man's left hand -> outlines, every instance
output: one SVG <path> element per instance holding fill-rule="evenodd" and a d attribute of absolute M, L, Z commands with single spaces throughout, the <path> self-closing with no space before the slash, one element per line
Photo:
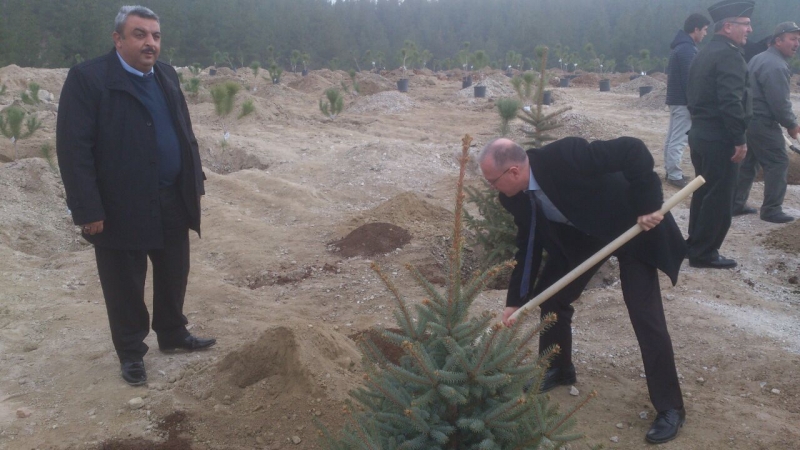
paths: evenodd
<path fill-rule="evenodd" d="M 655 227 L 663 220 L 664 216 L 658 211 L 650 214 L 639 216 L 637 220 L 638 225 L 645 231 L 649 231 L 651 229 Z"/>

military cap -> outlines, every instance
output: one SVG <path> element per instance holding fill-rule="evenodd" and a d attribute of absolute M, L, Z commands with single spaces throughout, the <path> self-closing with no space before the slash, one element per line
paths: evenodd
<path fill-rule="evenodd" d="M 776 27 L 772 36 L 773 41 L 779 36 L 785 33 L 795 32 L 800 31 L 800 27 L 794 22 L 783 22 Z"/>
<path fill-rule="evenodd" d="M 724 0 L 709 7 L 708 11 L 713 21 L 718 22 L 724 19 L 734 17 L 750 17 L 754 11 L 755 1 L 733 0 Z"/>

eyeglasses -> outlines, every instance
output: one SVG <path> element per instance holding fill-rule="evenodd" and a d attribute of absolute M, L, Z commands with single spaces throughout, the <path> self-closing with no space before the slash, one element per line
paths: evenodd
<path fill-rule="evenodd" d="M 494 187 L 499 180 L 507 173 L 513 168 L 517 166 L 512 166 L 508 168 L 500 175 L 493 180 L 486 180 L 489 182 L 490 186 L 492 186 Z"/>
<path fill-rule="evenodd" d="M 751 22 L 745 22 L 731 21 L 727 23 L 730 23 L 740 25 L 747 27 L 749 27 L 751 26 Z"/>

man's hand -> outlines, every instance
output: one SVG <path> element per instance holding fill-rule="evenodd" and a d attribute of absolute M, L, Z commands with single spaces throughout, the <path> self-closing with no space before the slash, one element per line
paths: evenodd
<path fill-rule="evenodd" d="M 104 221 L 100 221 L 84 224 L 81 228 L 82 233 L 86 235 L 93 235 L 98 234 L 103 232 L 103 227 Z"/>
<path fill-rule="evenodd" d="M 503 324 L 510 327 L 511 326 L 515 323 L 516 319 L 511 319 L 511 315 L 516 312 L 519 308 L 520 307 L 506 307 L 503 312 L 503 316 L 502 320 Z"/>
<path fill-rule="evenodd" d="M 638 224 L 644 231 L 648 231 L 655 227 L 663 220 L 664 216 L 658 211 L 650 214 L 640 216 L 636 219 Z"/>
<path fill-rule="evenodd" d="M 735 152 L 733 156 L 731 157 L 731 161 L 735 163 L 740 163 L 744 158 L 746 154 L 747 150 L 747 145 L 745 144 L 741 144 L 743 145 L 735 146 Z"/>
<path fill-rule="evenodd" d="M 797 126 L 791 129 L 787 129 L 788 134 L 794 139 L 796 140 L 798 139 L 798 135 L 800 135 L 800 125 Z"/>

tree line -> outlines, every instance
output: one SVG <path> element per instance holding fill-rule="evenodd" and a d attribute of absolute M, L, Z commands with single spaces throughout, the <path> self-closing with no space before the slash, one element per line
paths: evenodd
<path fill-rule="evenodd" d="M 472 63 L 477 51 L 493 67 L 516 66 L 527 69 L 535 58 L 535 48 L 543 44 L 551 48 L 550 67 L 572 65 L 591 70 L 637 70 L 663 69 L 670 42 L 688 14 L 702 12 L 716 0 L 312 0 L 150 0 L 142 3 L 160 15 L 163 35 L 161 59 L 175 65 L 224 65 L 238 68 L 259 60 L 266 68 L 272 61 L 289 70 L 300 69 L 292 55 L 302 55 L 309 68 L 362 69 L 376 67 L 394 69 L 402 66 L 404 58 L 408 67 L 450 68 Z M 103 54 L 112 48 L 113 21 L 121 3 L 109 0 L 0 0 L 0 66 L 12 64 L 29 67 L 69 67 L 80 61 Z M 753 39 L 767 37 L 778 22 L 800 19 L 800 3 L 795 0 L 758 0 L 753 19 Z"/>

